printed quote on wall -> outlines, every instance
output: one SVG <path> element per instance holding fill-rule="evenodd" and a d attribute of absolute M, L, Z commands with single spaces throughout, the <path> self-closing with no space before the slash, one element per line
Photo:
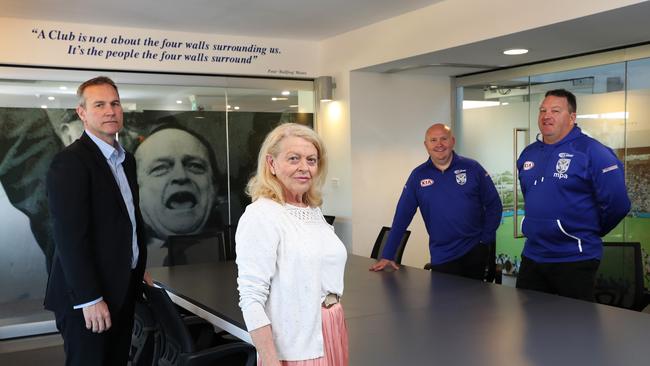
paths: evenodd
<path fill-rule="evenodd" d="M 59 42 L 63 45 L 62 51 L 69 55 L 78 57 L 97 58 L 116 61 L 143 60 L 161 63 L 198 63 L 205 64 L 209 63 L 234 64 L 252 64 L 265 57 L 272 57 L 282 55 L 282 50 L 278 47 L 271 47 L 251 42 L 212 42 L 208 40 L 189 40 L 177 38 L 135 37 L 120 35 L 90 34 L 83 32 L 65 31 L 58 29 L 46 29 L 32 28 L 32 34 L 39 40 L 45 42 Z M 292 76 L 304 76 L 307 72 L 269 69 L 266 73 L 277 74 L 284 74 Z"/>

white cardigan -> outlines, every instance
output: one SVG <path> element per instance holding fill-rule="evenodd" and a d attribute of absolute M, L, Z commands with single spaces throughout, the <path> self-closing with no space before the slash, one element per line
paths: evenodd
<path fill-rule="evenodd" d="M 240 305 L 248 331 L 271 324 L 274 342 L 280 359 L 292 361 L 313 359 L 323 356 L 321 303 L 328 292 L 342 295 L 344 270 L 347 253 L 343 244 L 335 234 L 332 227 L 326 223 L 319 208 L 301 208 L 289 205 L 282 205 L 269 199 L 261 198 L 248 206 L 239 221 L 236 236 L 236 246 Z"/>

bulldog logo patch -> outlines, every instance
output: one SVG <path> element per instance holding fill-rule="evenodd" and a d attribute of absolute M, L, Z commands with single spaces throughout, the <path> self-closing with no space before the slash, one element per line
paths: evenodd
<path fill-rule="evenodd" d="M 467 181 L 466 173 L 464 172 L 462 173 L 456 174 L 456 182 L 460 185 L 464 185 Z"/>
<path fill-rule="evenodd" d="M 553 176 L 560 179 L 568 179 L 568 175 L 566 173 L 568 170 L 570 165 L 571 159 L 565 158 L 559 158 L 556 164 L 556 172 Z"/>

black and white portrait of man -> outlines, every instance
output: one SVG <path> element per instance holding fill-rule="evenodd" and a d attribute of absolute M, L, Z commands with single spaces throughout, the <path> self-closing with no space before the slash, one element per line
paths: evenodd
<path fill-rule="evenodd" d="M 135 151 L 140 198 L 140 206 L 145 223 L 148 227 L 149 247 L 152 252 L 150 263 L 159 265 L 167 251 L 163 248 L 168 235 L 189 235 L 201 233 L 209 222 L 214 219 L 217 202 L 217 166 L 213 151 L 209 143 L 201 136 L 179 125 L 164 125 L 157 128 L 141 142 Z"/>

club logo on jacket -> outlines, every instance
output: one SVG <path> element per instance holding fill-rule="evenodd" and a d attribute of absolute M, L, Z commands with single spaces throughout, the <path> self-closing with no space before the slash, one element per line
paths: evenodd
<path fill-rule="evenodd" d="M 467 180 L 466 175 L 466 170 L 455 170 L 454 172 L 456 175 L 456 181 L 459 185 L 463 185 L 465 184 Z"/>
<path fill-rule="evenodd" d="M 523 165 L 523 170 L 529 170 L 533 168 L 534 166 L 534 162 L 532 161 L 525 161 Z"/>
<path fill-rule="evenodd" d="M 559 179 L 568 179 L 568 175 L 566 173 L 570 165 L 571 159 L 565 158 L 559 158 L 556 164 L 556 172 L 552 175 L 555 177 Z"/>
<path fill-rule="evenodd" d="M 431 186 L 434 182 L 433 179 L 422 179 L 420 182 L 420 186 L 423 187 Z"/>

